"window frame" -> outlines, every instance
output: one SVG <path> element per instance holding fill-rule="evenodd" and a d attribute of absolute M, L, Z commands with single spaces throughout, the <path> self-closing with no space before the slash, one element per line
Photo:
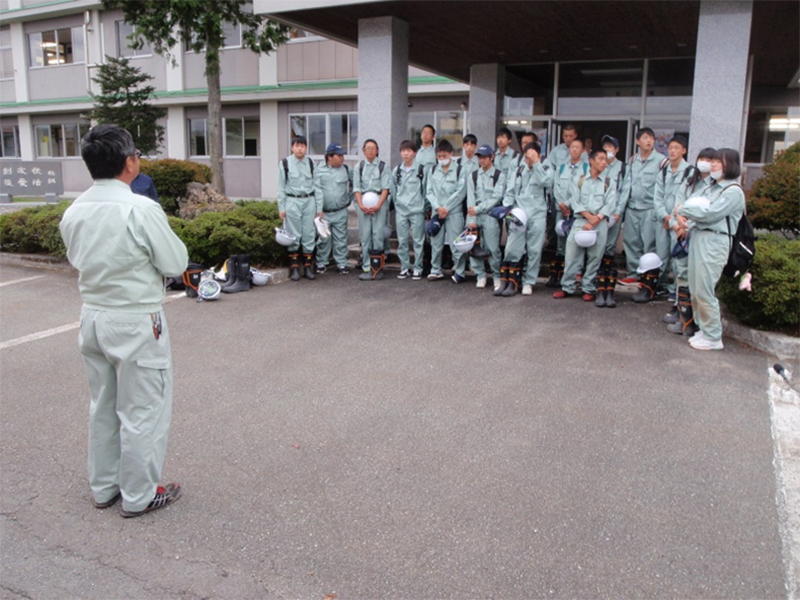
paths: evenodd
<path fill-rule="evenodd" d="M 36 32 L 27 33 L 28 47 L 28 53 L 29 69 L 35 69 L 57 67 L 86 64 L 86 38 L 84 25 L 71 27 L 64 27 Z M 60 62 L 60 48 L 62 43 L 59 39 L 59 31 L 70 30 L 70 38 L 68 43 L 71 50 L 72 62 Z M 52 34 L 54 41 L 46 43 L 55 45 L 56 53 L 56 59 L 54 63 L 48 63 L 45 49 L 44 34 Z M 38 56 L 42 63 L 36 65 L 34 53 L 35 49 L 32 44 L 37 35 L 39 39 Z M 79 48 L 82 52 L 76 52 L 75 32 L 79 30 L 81 39 Z M 66 47 L 66 41 L 63 45 Z"/>
<path fill-rule="evenodd" d="M 357 160 L 361 157 L 358 136 L 351 144 L 350 140 L 352 129 L 352 119 L 354 115 L 358 119 L 358 110 L 354 111 L 316 112 L 290 112 L 288 115 L 288 130 L 289 138 L 288 143 L 290 149 L 293 140 L 292 119 L 296 117 L 303 117 L 306 119 L 304 128 L 307 135 L 308 129 L 308 117 L 325 116 L 325 148 L 331 143 L 331 117 L 341 117 L 343 114 L 348 116 L 347 144 L 345 160 Z M 314 153 L 308 152 L 307 155 L 313 159 L 319 160 L 324 159 L 325 153 Z M 308 139 L 308 135 L 304 136 Z"/>
<path fill-rule="evenodd" d="M 191 158 L 210 158 L 210 154 L 208 154 L 208 120 L 207 116 L 202 118 L 187 118 L 188 124 L 187 130 L 188 136 L 188 150 L 187 155 Z M 205 154 L 192 154 L 192 138 L 194 131 L 192 124 L 193 121 L 203 121 L 203 142 L 206 152 Z"/>
<path fill-rule="evenodd" d="M 297 31 L 301 31 L 306 33 L 307 35 L 300 37 L 289 37 L 286 42 L 286 44 L 292 44 L 313 42 L 326 41 L 329 39 L 319 35 L 296 27 L 291 29 L 290 36 L 293 32 Z"/>
<path fill-rule="evenodd" d="M 0 58 L 0 81 L 9 80 L 13 80 L 15 77 L 15 71 L 13 61 L 13 47 L 11 38 L 10 29 L 7 29 L 0 31 L 0 57 L 4 56 L 6 52 L 10 55 L 10 60 L 11 70 L 9 75 L 5 76 L 3 70 L 4 59 Z M 8 45 L 3 45 L 4 41 Z M 3 39 L 7 36 L 7 40 Z"/>
<path fill-rule="evenodd" d="M 127 35 L 122 36 L 120 32 L 120 26 L 125 25 L 131 27 L 131 34 L 136 32 L 135 26 L 128 23 L 123 19 L 114 21 L 115 33 L 116 34 L 117 58 L 123 58 L 134 59 L 152 57 L 153 53 L 151 45 L 145 40 L 143 47 L 138 50 L 131 47 Z M 123 47 L 133 54 L 127 55 L 122 53 Z"/>
<path fill-rule="evenodd" d="M 19 125 L 8 125 L 6 126 L 0 126 L 0 134 L 2 138 L 0 145 L 0 158 L 21 158 L 21 154 L 19 134 Z M 15 154 L 13 155 L 5 155 L 5 135 L 10 132 L 12 134 L 14 142 Z"/>
<path fill-rule="evenodd" d="M 225 45 L 220 48 L 221 51 L 232 49 L 240 49 L 243 47 L 242 44 L 243 37 L 242 30 L 242 23 L 234 24 L 238 29 L 239 34 L 238 45 Z M 184 53 L 195 53 L 191 46 L 196 36 L 192 33 L 191 40 L 184 40 L 183 45 Z M 205 48 L 204 50 L 201 52 L 205 52 Z"/>
<path fill-rule="evenodd" d="M 260 120 L 256 117 L 250 117 L 245 116 L 241 117 L 223 117 L 223 156 L 226 158 L 259 158 L 261 146 L 260 131 Z M 242 148 L 242 154 L 230 154 L 228 147 L 228 121 L 237 121 L 241 124 Z M 256 123 L 259 129 L 259 136 L 256 138 L 257 150 L 256 154 L 246 154 L 246 143 L 248 139 L 247 134 L 247 123 Z"/>
<path fill-rule="evenodd" d="M 90 123 L 78 120 L 59 123 L 54 123 L 33 125 L 33 139 L 37 158 L 58 159 L 81 159 L 80 141 L 88 132 L 90 128 Z M 38 131 L 45 128 L 48 130 L 47 141 L 49 152 L 48 154 L 41 154 Z M 74 147 L 72 154 L 67 154 L 68 137 L 66 127 L 76 128 L 78 135 L 77 139 L 72 138 Z M 58 154 L 53 154 L 54 142 L 58 145 Z M 54 127 L 58 134 L 54 135 Z"/>

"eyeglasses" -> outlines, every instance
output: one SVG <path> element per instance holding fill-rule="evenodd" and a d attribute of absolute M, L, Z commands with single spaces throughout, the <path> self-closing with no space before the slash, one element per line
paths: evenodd
<path fill-rule="evenodd" d="M 141 158 L 142 157 L 142 153 L 139 149 L 135 150 L 135 153 L 134 153 L 137 158 Z"/>

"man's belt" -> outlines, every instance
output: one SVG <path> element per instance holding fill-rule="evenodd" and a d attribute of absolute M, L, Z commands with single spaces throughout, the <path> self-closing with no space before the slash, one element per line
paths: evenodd
<path fill-rule="evenodd" d="M 314 195 L 314 193 L 310 193 L 312 194 L 297 195 L 291 194 L 286 194 L 287 197 L 298 198 L 306 198 L 313 197 Z"/>

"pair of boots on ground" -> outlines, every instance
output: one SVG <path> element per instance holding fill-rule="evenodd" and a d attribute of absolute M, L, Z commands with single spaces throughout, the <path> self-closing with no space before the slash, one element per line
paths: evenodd
<path fill-rule="evenodd" d="M 250 287 L 250 258 L 249 254 L 232 255 L 226 262 L 226 269 L 227 277 L 225 281 L 221 286 L 222 293 L 235 293 L 243 291 L 249 291 Z"/>
<path fill-rule="evenodd" d="M 290 265 L 290 279 L 293 281 L 299 281 L 301 277 L 300 253 L 289 251 Z M 303 275 L 306 279 L 313 280 L 316 278 L 312 266 L 312 261 L 313 255 L 303 253 Z"/>
<path fill-rule="evenodd" d="M 494 296 L 503 296 L 507 297 L 512 296 L 519 292 L 522 278 L 522 261 L 515 262 L 503 261 L 500 267 L 500 284 L 493 292 Z"/>
<path fill-rule="evenodd" d="M 374 280 L 381 280 L 385 277 L 383 272 L 385 265 L 385 255 L 383 251 L 372 249 L 370 252 L 370 271 L 359 273 L 359 280 L 365 281 Z"/>
<path fill-rule="evenodd" d="M 697 332 L 699 328 L 695 323 L 693 317 L 693 311 L 691 294 L 688 287 L 680 286 L 678 289 L 678 303 L 667 314 L 662 317 L 662 321 L 668 324 L 666 329 L 673 333 L 692 336 Z"/>
<path fill-rule="evenodd" d="M 613 257 L 605 256 L 602 259 L 601 265 L 596 277 L 596 294 L 595 305 L 598 307 L 608 307 L 613 308 L 617 306 L 614 297 L 615 289 L 618 277 L 618 271 L 615 267 Z"/>

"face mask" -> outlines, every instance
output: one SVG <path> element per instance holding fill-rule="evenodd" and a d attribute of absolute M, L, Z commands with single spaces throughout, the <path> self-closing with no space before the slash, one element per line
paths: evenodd
<path fill-rule="evenodd" d="M 711 177 L 717 181 L 720 181 L 723 177 L 723 172 L 724 171 L 720 170 L 718 171 L 714 171 L 710 173 Z"/>
<path fill-rule="evenodd" d="M 449 159 L 439 159 L 438 162 L 440 166 L 445 167 L 449 165 L 451 161 L 451 159 L 447 158 Z"/>
<path fill-rule="evenodd" d="M 609 150 L 606 154 L 608 159 L 612 159 L 615 157 L 615 153 L 610 151 Z"/>
<path fill-rule="evenodd" d="M 711 163 L 708 161 L 698 161 L 697 164 L 697 169 L 702 173 L 709 173 L 711 169 Z"/>

